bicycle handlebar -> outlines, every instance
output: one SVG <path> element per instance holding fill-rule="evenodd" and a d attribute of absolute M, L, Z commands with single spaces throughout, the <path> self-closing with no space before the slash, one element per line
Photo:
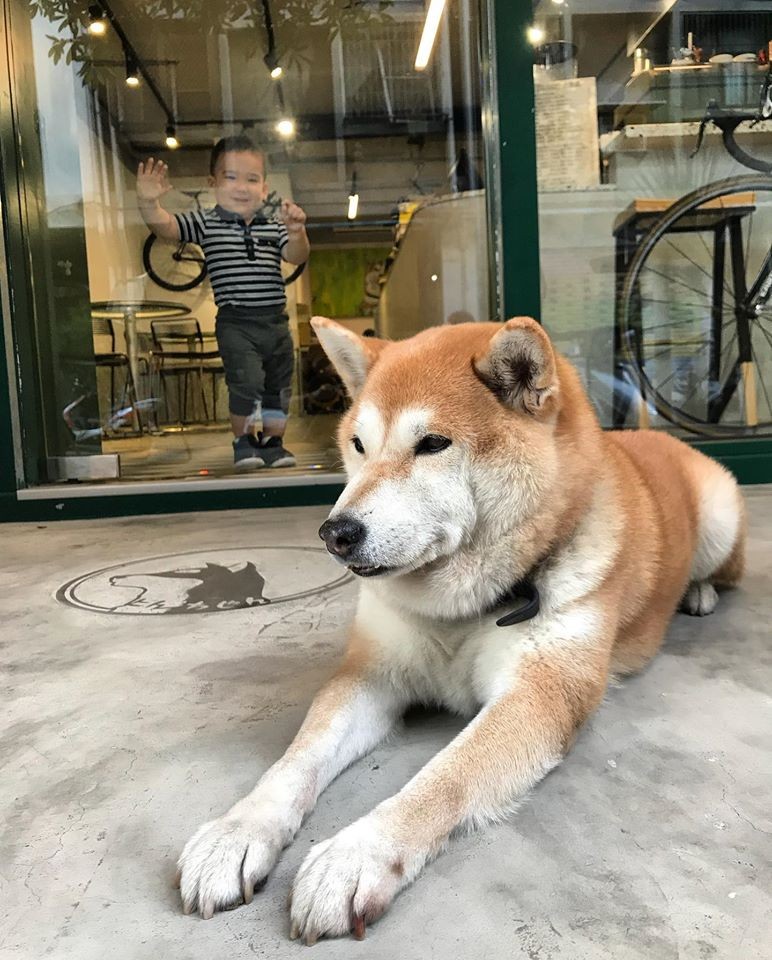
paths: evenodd
<path fill-rule="evenodd" d="M 719 108 L 715 100 L 711 100 L 708 104 L 705 114 L 700 124 L 696 146 L 691 155 L 693 157 L 700 149 L 707 124 L 712 122 L 721 130 L 723 143 L 730 155 L 748 168 L 767 174 L 772 173 L 772 163 L 761 160 L 747 153 L 735 140 L 735 130 L 742 123 L 746 121 L 757 122 L 760 114 L 749 112 L 728 111 Z"/>
<path fill-rule="evenodd" d="M 764 173 L 772 173 L 772 162 L 766 162 L 754 157 L 741 148 L 734 138 L 734 128 L 730 129 L 722 129 L 722 138 L 727 151 L 738 161 L 751 169 Z"/>

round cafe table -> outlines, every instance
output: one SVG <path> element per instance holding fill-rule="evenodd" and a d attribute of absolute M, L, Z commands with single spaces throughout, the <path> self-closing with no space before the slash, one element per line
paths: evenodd
<path fill-rule="evenodd" d="M 111 300 L 91 303 L 91 316 L 97 319 L 119 320 L 123 321 L 126 347 L 126 353 L 135 387 L 138 391 L 139 377 L 139 356 L 137 330 L 137 320 L 170 319 L 191 314 L 190 308 L 182 304 L 168 301 L 134 300 Z"/>

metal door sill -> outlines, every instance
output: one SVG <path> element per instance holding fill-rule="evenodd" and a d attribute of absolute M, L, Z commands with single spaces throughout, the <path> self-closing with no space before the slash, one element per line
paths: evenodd
<path fill-rule="evenodd" d="M 345 484 L 345 474 L 329 472 L 296 476 L 274 476 L 262 473 L 258 476 L 179 480 L 137 481 L 123 481 L 108 483 L 91 483 L 77 482 L 53 484 L 17 491 L 17 500 L 22 501 L 57 500 L 91 497 L 109 497 L 152 494 L 219 492 L 234 490 Z"/>

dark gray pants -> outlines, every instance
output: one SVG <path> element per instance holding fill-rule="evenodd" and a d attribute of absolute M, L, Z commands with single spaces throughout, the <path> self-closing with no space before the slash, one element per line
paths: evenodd
<path fill-rule="evenodd" d="M 229 396 L 229 411 L 236 416 L 250 416 L 260 403 L 264 416 L 271 420 L 286 417 L 289 407 L 294 359 L 294 348 L 288 325 L 288 315 L 282 311 L 229 306 L 219 307 L 216 320 L 216 334 L 219 350 L 223 363 Z"/>

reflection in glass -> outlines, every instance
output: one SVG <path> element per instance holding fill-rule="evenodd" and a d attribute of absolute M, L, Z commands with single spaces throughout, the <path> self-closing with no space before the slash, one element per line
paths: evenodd
<path fill-rule="evenodd" d="M 575 361 L 605 426 L 654 426 L 684 435 L 745 436 L 772 432 L 772 324 L 768 299 L 760 294 L 771 271 L 772 225 L 767 178 L 772 171 L 772 137 L 763 120 L 766 91 L 772 90 L 769 69 L 772 14 L 768 4 L 749 3 L 729 12 L 709 3 L 605 3 L 602 10 L 590 0 L 559 4 L 546 0 L 534 4 L 534 26 L 541 31 L 533 46 L 538 150 L 543 320 L 561 348 Z M 572 75 L 560 75 L 561 51 L 576 65 Z"/>
<path fill-rule="evenodd" d="M 289 412 L 287 444 L 297 456 L 296 473 L 330 473 L 339 469 L 333 431 L 348 398 L 321 352 L 309 322 L 314 313 L 333 317 L 359 333 L 403 337 L 431 324 L 491 318 L 485 146 L 481 118 L 481 6 L 473 0 L 445 3 L 270 0 L 252 5 L 223 0 L 203 4 L 180 0 L 173 7 L 131 0 L 100 3 L 100 15 L 76 0 L 13 1 L 11 7 L 14 41 L 13 92 L 20 121 L 21 168 L 30 211 L 24 241 L 30 249 L 38 384 L 45 413 L 43 440 L 48 458 L 86 451 L 119 454 L 123 480 L 232 475 L 226 376 L 214 335 L 216 310 L 202 250 L 193 242 L 167 242 L 150 237 L 138 210 L 135 177 L 138 163 L 152 157 L 167 164 L 171 188 L 160 201 L 169 214 L 196 214 L 216 205 L 207 170 L 211 146 L 223 136 L 246 135 L 265 152 L 270 196 L 294 201 L 307 213 L 311 255 L 305 270 L 283 266 L 293 357 L 292 382 L 281 397 Z M 39 130 L 22 118 L 40 116 Z"/>

